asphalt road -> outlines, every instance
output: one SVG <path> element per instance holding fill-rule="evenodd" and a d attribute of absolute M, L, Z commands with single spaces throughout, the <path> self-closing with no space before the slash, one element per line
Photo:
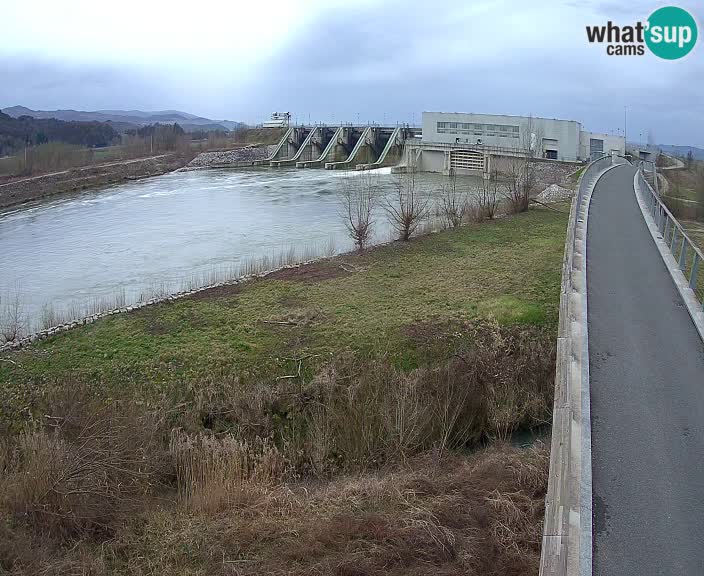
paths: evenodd
<path fill-rule="evenodd" d="M 704 348 L 642 217 L 633 190 L 633 166 L 621 166 L 608 171 L 598 183 L 591 201 L 587 239 L 587 272 L 592 434 L 594 540 L 593 573 L 597 576 L 704 575 Z"/>

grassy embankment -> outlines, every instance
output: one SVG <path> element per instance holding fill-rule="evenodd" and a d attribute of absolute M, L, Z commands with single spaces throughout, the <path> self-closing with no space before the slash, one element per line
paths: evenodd
<path fill-rule="evenodd" d="M 690 238 L 704 252 L 704 162 L 694 161 L 690 163 L 685 162 L 685 167 L 669 170 L 661 170 L 660 174 L 667 180 L 666 186 L 661 186 L 661 190 L 665 203 L 683 227 Z M 699 281 L 696 291 L 699 298 L 704 298 L 704 272 L 700 265 L 699 274 Z"/>
<path fill-rule="evenodd" d="M 548 456 L 544 445 L 524 450 L 502 444 L 514 431 L 550 421 L 561 263 L 567 215 L 536 208 L 527 213 L 335 259 L 232 287 L 102 320 L 4 357 L 0 363 L 0 392 L 3 432 L 2 509 L 6 519 L 0 526 L 0 567 L 26 572 L 88 570 L 98 573 L 265 574 L 525 574 L 537 571 Z"/>
<path fill-rule="evenodd" d="M 660 174 L 668 181 L 666 187 L 661 186 L 661 193 L 666 191 L 665 200 L 670 209 L 676 217 L 686 220 L 704 220 L 704 162 L 695 161 L 690 165 L 679 169 L 661 170 Z"/>

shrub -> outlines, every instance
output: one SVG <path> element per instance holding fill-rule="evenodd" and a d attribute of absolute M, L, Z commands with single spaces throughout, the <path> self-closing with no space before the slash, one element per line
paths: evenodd
<path fill-rule="evenodd" d="M 360 174 L 344 176 L 340 193 L 340 214 L 351 238 L 358 250 L 363 250 L 370 242 L 374 223 L 373 214 L 379 192 L 378 178 L 370 172 L 364 172 Z"/>
<path fill-rule="evenodd" d="M 406 173 L 400 175 L 395 182 L 395 192 L 385 198 L 384 208 L 387 213 L 390 225 L 396 233 L 399 240 L 408 241 L 421 223 L 428 216 L 430 206 L 429 197 L 419 190 L 417 184 L 417 172 L 414 166 L 409 166 Z"/>
<path fill-rule="evenodd" d="M 94 404 L 74 406 L 73 411 L 64 415 L 47 417 L 48 426 L 22 432 L 11 447 L 6 448 L 5 471 L 0 480 L 3 506 L 18 518 L 26 520 L 38 532 L 68 537 L 90 532 L 110 530 L 113 520 L 133 507 L 150 487 L 159 463 L 153 428 L 147 417 L 140 416 L 116 404 L 99 407 Z"/>
<path fill-rule="evenodd" d="M 220 437 L 203 433 L 191 434 L 176 429 L 171 435 L 170 452 L 175 470 L 179 497 L 190 509 L 210 512 L 233 505 L 247 484 L 252 483 L 260 485 L 280 481 L 284 470 L 284 461 L 278 450 L 267 439 L 260 439 L 250 442 L 236 438 L 231 434 L 226 434 Z"/>
<path fill-rule="evenodd" d="M 311 377 L 309 370 L 300 370 L 295 378 L 245 387 L 237 381 L 201 384 L 197 386 L 202 416 L 213 430 L 232 431 L 238 440 L 251 444 L 265 438 L 272 438 L 286 462 L 288 474 L 310 474 L 325 476 L 335 472 L 364 470 L 402 461 L 431 448 L 443 453 L 450 449 L 475 446 L 485 439 L 506 439 L 517 429 L 540 425 L 550 421 L 554 372 L 554 345 L 549 335 L 536 328 L 501 327 L 491 322 L 467 323 L 456 322 L 444 324 L 425 323 L 409 328 L 409 335 L 420 354 L 429 359 L 425 367 L 409 371 L 399 369 L 390 358 L 368 359 L 348 352 L 321 366 Z"/>
<path fill-rule="evenodd" d="M 441 195 L 440 199 L 441 203 L 440 208 L 442 216 L 447 227 L 458 227 L 464 220 L 469 208 L 467 190 L 462 190 L 458 183 L 456 172 L 453 169 L 449 177 L 449 183 L 442 186 Z"/>

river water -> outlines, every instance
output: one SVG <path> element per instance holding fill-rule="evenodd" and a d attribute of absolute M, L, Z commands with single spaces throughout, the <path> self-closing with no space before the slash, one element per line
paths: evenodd
<path fill-rule="evenodd" d="M 351 245 L 341 217 L 339 194 L 345 178 L 355 178 L 359 175 L 316 169 L 254 169 L 178 172 L 0 211 L 0 296 L 5 302 L 19 300 L 26 321 L 35 330 L 48 309 L 59 315 L 74 316 L 113 304 L 128 304 L 153 295 L 174 291 L 230 276 L 245 259 L 279 255 L 295 250 L 300 258 L 350 250 Z M 381 194 L 391 194 L 397 178 L 384 168 L 374 174 Z M 436 195 L 444 180 L 439 175 L 420 175 L 419 188 Z M 375 242 L 390 240 L 390 230 L 386 217 L 380 210 L 376 217 Z M 477 179 L 462 179 L 469 189 L 476 189 Z"/>

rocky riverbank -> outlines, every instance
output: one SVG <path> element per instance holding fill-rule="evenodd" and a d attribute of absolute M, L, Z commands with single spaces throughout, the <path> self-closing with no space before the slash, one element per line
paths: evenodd
<path fill-rule="evenodd" d="M 266 159 L 274 150 L 276 146 L 248 146 L 240 148 L 225 150 L 202 152 L 187 165 L 184 169 L 189 170 L 211 168 L 234 167 L 239 167 L 251 165 L 255 162 Z"/>
<path fill-rule="evenodd" d="M 546 188 L 535 198 L 539 201 L 546 202 L 558 202 L 568 200 L 573 196 L 574 191 L 556 184 L 552 184 Z"/>
<path fill-rule="evenodd" d="M 578 164 L 574 163 L 558 162 L 547 160 L 534 163 L 535 178 L 536 182 L 545 186 L 553 184 L 567 184 L 569 175 L 579 168 Z"/>
<path fill-rule="evenodd" d="M 135 180 L 164 174 L 182 167 L 191 159 L 193 155 L 173 154 L 165 154 L 147 158 L 107 163 L 27 178 L 18 179 L 0 184 L 0 208 L 28 202 L 63 193 L 79 191 L 122 182 L 128 180 Z"/>

